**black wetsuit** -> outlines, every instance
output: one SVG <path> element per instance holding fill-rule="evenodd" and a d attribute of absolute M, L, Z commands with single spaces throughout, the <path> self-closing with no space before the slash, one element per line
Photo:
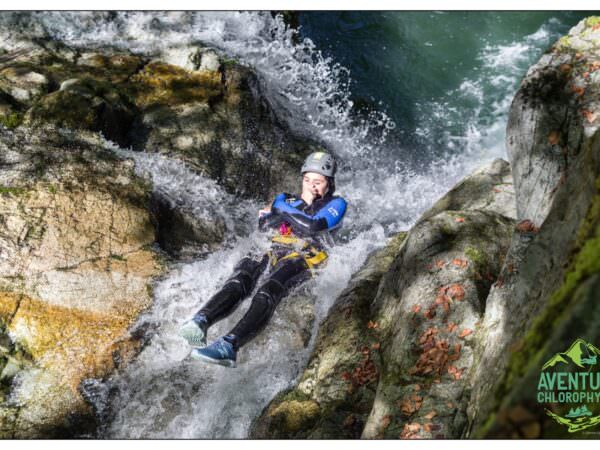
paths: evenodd
<path fill-rule="evenodd" d="M 236 264 L 233 275 L 227 280 L 225 284 L 198 312 L 195 316 L 203 315 L 210 325 L 230 315 L 253 290 L 259 277 L 269 265 L 270 269 L 268 277 L 258 290 L 246 314 L 224 338 L 233 344 L 235 351 L 254 337 L 266 326 L 280 300 L 293 288 L 311 277 L 313 268 L 321 266 L 327 257 L 323 247 L 324 242 L 331 244 L 331 232 L 336 230 L 341 226 L 347 203 L 340 197 L 329 195 L 314 200 L 312 204 L 308 205 L 298 197 L 284 193 L 278 195 L 272 205 L 271 213 L 259 218 L 259 228 L 263 231 L 284 226 L 291 227 L 292 235 L 275 235 L 270 253 L 257 257 L 248 255 Z M 300 249 L 289 242 L 300 239 L 304 246 Z"/>

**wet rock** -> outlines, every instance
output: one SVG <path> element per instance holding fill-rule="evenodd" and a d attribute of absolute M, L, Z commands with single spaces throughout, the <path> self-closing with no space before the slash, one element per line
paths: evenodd
<path fill-rule="evenodd" d="M 193 70 L 208 71 L 219 71 L 221 64 L 218 54 L 214 50 L 205 48 L 201 48 L 189 54 L 189 61 L 191 62 Z"/>
<path fill-rule="evenodd" d="M 150 186 L 134 175 L 132 162 L 121 160 L 105 148 L 96 135 L 61 131 L 48 127 L 38 132 L 23 129 L 3 132 L 0 137 L 0 164 L 5 168 L 0 174 L 0 221 L 3 230 L 0 238 L 0 333 L 10 337 L 9 356 L 2 372 L 2 382 L 9 389 L 0 408 L 1 426 L 12 437 L 20 438 L 68 436 L 77 424 L 86 427 L 92 411 L 78 391 L 83 379 L 107 377 L 119 364 L 124 364 L 134 356 L 139 347 L 129 330 L 140 314 L 151 305 L 150 282 L 161 270 L 161 262 L 150 247 L 155 239 L 149 211 Z"/>
<path fill-rule="evenodd" d="M 513 220 L 491 211 L 443 211 L 410 229 L 406 241 L 388 272 L 384 275 L 373 306 L 372 320 L 379 324 L 378 340 L 381 344 L 382 371 L 373 405 L 362 434 L 363 438 L 409 437 L 432 438 L 440 433 L 449 438 L 460 436 L 465 423 L 468 392 L 468 373 L 475 357 L 473 350 L 488 293 L 499 272 L 510 241 Z"/>
<path fill-rule="evenodd" d="M 516 207 L 512 173 L 509 163 L 501 159 L 497 159 L 482 167 L 463 179 L 439 200 L 426 212 L 418 220 L 424 221 L 443 211 L 476 210 L 496 212 L 512 219 L 516 219 Z"/>
<path fill-rule="evenodd" d="M 587 18 L 562 38 L 528 71 L 511 106 L 507 134 L 507 144 L 514 177 L 519 226 L 514 230 L 510 248 L 497 284 L 493 287 L 487 300 L 478 353 L 482 356 L 475 361 L 471 383 L 473 389 L 469 409 L 469 423 L 464 435 L 479 437 L 488 436 L 505 437 L 535 432 L 536 426 L 527 431 L 512 427 L 510 418 L 521 406 L 544 417 L 542 405 L 535 404 L 536 379 L 545 356 L 566 350 L 574 333 L 591 342 L 598 338 L 597 327 L 582 319 L 581 314 L 594 315 L 599 298 L 597 292 L 589 289 L 598 275 L 598 242 L 600 170 L 600 87 L 590 75 L 600 66 L 598 18 Z M 544 424 L 540 437 L 560 436 L 561 428 L 546 417 L 538 421 Z M 588 308 L 583 314 L 579 308 Z"/>
<path fill-rule="evenodd" d="M 41 73 L 22 67 L 7 67 L 0 71 L 0 89 L 6 92 L 19 101 L 30 101 L 40 96 L 46 92 L 48 88 L 48 80 L 46 76 Z"/>
<path fill-rule="evenodd" d="M 298 179 L 297 174 L 305 156 L 318 148 L 314 143 L 293 136 L 277 119 L 269 106 L 262 97 L 256 76 L 247 68 L 235 63 L 227 63 L 221 71 L 204 70 L 193 72 L 158 62 L 149 65 L 134 78 L 144 87 L 139 88 L 138 105 L 144 110 L 134 124 L 132 134 L 135 149 L 168 154 L 178 156 L 200 172 L 216 180 L 230 192 L 244 196 L 271 198 L 276 192 L 297 190 Z"/>
<path fill-rule="evenodd" d="M 155 225 L 157 240 L 163 250 L 175 257 L 181 259 L 201 256 L 215 250 L 223 240 L 226 228 L 223 220 L 217 217 L 212 220 L 199 220 L 192 212 L 187 210 L 180 205 L 176 205 L 172 200 L 158 193 L 154 193 L 151 202 L 151 208 Z"/>
<path fill-rule="evenodd" d="M 18 110 L 2 107 L 9 114 L 26 110 L 25 123 L 29 127 L 52 123 L 65 128 L 99 131 L 107 138 L 125 147 L 168 154 L 182 159 L 197 171 L 218 181 L 230 193 L 269 200 L 278 192 L 298 190 L 298 170 L 305 156 L 321 148 L 315 142 L 295 135 L 281 122 L 265 99 L 256 76 L 252 70 L 208 47 L 193 47 L 177 50 L 177 55 L 162 55 L 170 61 L 181 62 L 181 66 L 108 48 L 93 51 L 83 50 L 79 52 L 49 40 L 44 45 L 29 43 L 17 51 L 4 55 L 6 76 L 0 78 L 0 88 L 18 102 Z M 19 122 L 13 117 L 10 124 Z"/>
<path fill-rule="evenodd" d="M 114 141 L 123 146 L 129 143 L 128 135 L 134 116 L 135 106 L 129 102 L 127 98 L 106 82 L 102 83 L 90 78 L 69 79 L 62 82 L 59 90 L 44 97 L 30 108 L 25 115 L 25 125 L 32 126 L 47 123 L 53 123 L 60 127 L 75 129 L 84 129 L 102 132 L 107 139 Z"/>

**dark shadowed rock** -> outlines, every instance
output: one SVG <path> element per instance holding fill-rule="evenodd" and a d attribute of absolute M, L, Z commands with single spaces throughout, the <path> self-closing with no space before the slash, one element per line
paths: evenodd
<path fill-rule="evenodd" d="M 591 289 L 600 270 L 599 222 L 600 188 L 600 72 L 593 69 L 600 64 L 600 31 L 597 18 L 589 18 L 581 22 L 555 44 L 530 70 L 522 82 L 511 107 L 507 132 L 507 143 L 514 176 L 519 224 L 514 231 L 510 248 L 498 282 L 490 292 L 482 325 L 479 358 L 475 360 L 471 382 L 473 390 L 469 408 L 469 423 L 464 436 L 516 437 L 532 432 L 537 437 L 563 436 L 565 428 L 551 421 L 535 398 L 536 382 L 545 356 L 565 350 L 574 333 L 590 341 L 597 338 L 597 327 L 583 318 L 582 308 L 586 308 L 591 318 L 596 315 L 599 291 Z M 521 420 L 524 411 L 534 419 Z"/>

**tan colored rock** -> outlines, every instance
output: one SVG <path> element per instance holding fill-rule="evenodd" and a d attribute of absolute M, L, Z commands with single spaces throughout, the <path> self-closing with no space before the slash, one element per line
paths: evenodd
<path fill-rule="evenodd" d="M 5 187 L 0 197 L 0 221 L 3 226 L 0 235 L 0 330 L 5 329 L 14 344 L 25 352 L 33 362 L 14 376 L 9 404 L 0 407 L 18 406 L 13 423 L 15 437 L 47 437 L 67 428 L 73 417 L 90 415 L 91 410 L 80 394 L 79 387 L 84 379 L 107 377 L 118 365 L 128 362 L 136 353 L 140 345 L 130 336 L 129 329 L 143 311 L 151 305 L 150 282 L 162 269 L 156 255 L 149 247 L 154 241 L 154 229 L 150 220 L 148 186 L 138 182 L 130 163 L 108 155 L 104 149 L 82 141 L 73 141 L 70 148 L 52 147 L 53 142 L 72 139 L 75 135 L 58 136 L 47 128 L 45 135 L 13 135 L 11 144 L 20 143 L 17 154 L 4 153 L 18 162 L 15 166 L 21 170 L 20 187 Z M 28 164 L 35 163 L 39 150 L 56 158 L 28 179 Z M 40 148 L 40 141 L 47 143 Z"/>
<path fill-rule="evenodd" d="M 0 88 L 10 94 L 11 96 L 20 101 L 29 101 L 47 91 L 48 83 L 47 77 L 40 73 L 30 70 L 25 67 L 9 67 L 0 71 Z"/>

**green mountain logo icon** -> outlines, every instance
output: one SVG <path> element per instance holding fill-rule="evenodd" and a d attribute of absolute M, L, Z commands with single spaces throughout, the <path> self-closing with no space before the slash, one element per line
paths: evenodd
<path fill-rule="evenodd" d="M 574 418 L 585 416 L 592 416 L 592 412 L 588 409 L 586 405 L 582 405 L 582 406 L 574 408 L 571 408 L 569 412 L 565 417 Z"/>
<path fill-rule="evenodd" d="M 576 339 L 567 351 L 555 354 L 551 359 L 546 362 L 542 368 L 543 371 L 548 368 L 558 366 L 559 367 L 564 364 L 568 365 L 573 364 L 580 368 L 587 368 L 587 366 L 595 365 L 600 354 L 600 349 L 580 338 Z"/>

